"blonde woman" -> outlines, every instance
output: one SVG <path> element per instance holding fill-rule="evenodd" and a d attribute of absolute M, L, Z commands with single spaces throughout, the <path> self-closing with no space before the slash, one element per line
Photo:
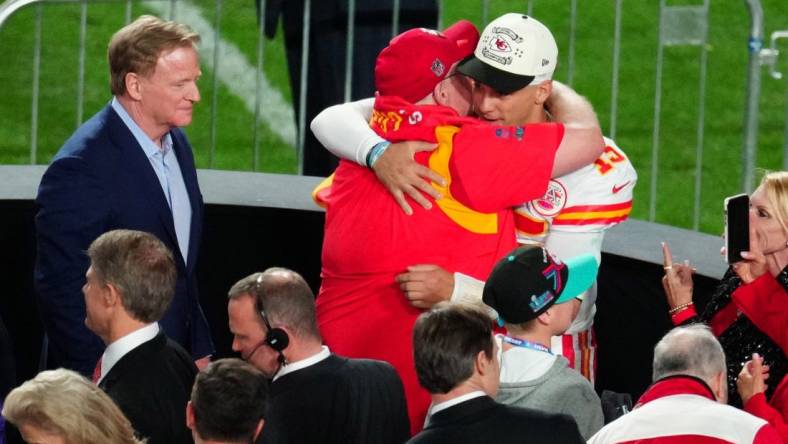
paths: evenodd
<path fill-rule="evenodd" d="M 24 440 L 30 444 L 144 444 L 136 438 L 130 423 L 110 398 L 95 385 L 80 375 L 70 370 L 58 369 L 43 372 L 10 392 L 5 401 L 2 414 L 7 420 L 18 427 Z"/>
<path fill-rule="evenodd" d="M 663 282 L 670 308 L 671 318 L 676 326 L 694 322 L 704 322 L 708 324 L 721 343 L 726 354 L 729 404 L 740 407 L 742 403 L 736 389 L 736 380 L 743 365 L 757 351 L 769 369 L 769 386 L 766 390 L 766 397 L 771 401 L 777 385 L 788 372 L 788 311 L 782 309 L 788 299 L 788 171 L 766 173 L 758 188 L 750 195 L 750 251 L 742 253 L 744 260 L 731 266 L 701 314 L 696 313 L 692 299 L 692 267 L 687 264 L 672 263 L 669 250 L 665 247 L 665 275 Z"/>

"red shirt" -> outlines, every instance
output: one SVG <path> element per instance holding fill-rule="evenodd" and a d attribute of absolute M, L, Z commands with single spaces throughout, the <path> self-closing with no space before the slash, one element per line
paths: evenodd
<path fill-rule="evenodd" d="M 430 211 L 415 204 L 413 216 L 406 215 L 370 169 L 343 160 L 337 169 L 327 198 L 325 233 L 322 254 L 322 285 L 317 300 L 318 323 L 325 342 L 332 350 L 342 355 L 386 360 L 396 367 L 404 382 L 414 432 L 420 430 L 429 401 L 427 393 L 419 388 L 413 365 L 411 346 L 412 327 L 420 311 L 409 304 L 395 281 L 395 276 L 406 271 L 408 265 L 430 263 L 484 280 L 497 260 L 516 246 L 512 206 L 543 196 L 550 176 L 555 152 L 563 136 L 563 126 L 555 123 L 510 127 L 486 125 L 474 119 L 458 117 L 452 109 L 436 105 L 412 105 L 396 97 L 378 97 L 371 124 L 377 133 L 391 141 L 419 140 L 439 143 L 435 151 L 418 153 L 415 160 L 439 172 L 449 183 Z"/>

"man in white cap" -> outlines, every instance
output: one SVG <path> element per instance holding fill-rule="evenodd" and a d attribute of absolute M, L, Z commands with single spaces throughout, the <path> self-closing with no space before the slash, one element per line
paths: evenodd
<path fill-rule="evenodd" d="M 541 243 L 557 256 L 564 259 L 587 253 L 595 255 L 597 262 L 601 262 L 601 248 L 605 230 L 625 220 L 631 211 L 633 189 L 638 175 L 623 152 L 607 137 L 605 151 L 595 162 L 569 174 L 551 180 L 543 197 L 521 205 L 515 211 L 518 243 Z M 478 116 L 487 121 L 500 124 L 520 124 L 551 121 L 551 117 L 543 105 L 553 92 L 554 83 L 551 79 L 556 67 L 558 52 L 554 38 L 547 27 L 534 18 L 520 14 L 510 13 L 497 18 L 485 28 L 473 56 L 460 64 L 458 71 L 475 80 L 474 102 Z M 597 287 L 595 283 L 580 297 L 583 301 L 578 315 L 564 335 L 553 337 L 551 350 L 565 356 L 572 366 L 594 382 L 596 359 L 593 323 Z"/>

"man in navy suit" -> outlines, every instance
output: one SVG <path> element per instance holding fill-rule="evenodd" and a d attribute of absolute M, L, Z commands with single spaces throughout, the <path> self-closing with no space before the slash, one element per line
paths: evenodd
<path fill-rule="evenodd" d="M 414 361 L 419 382 L 431 395 L 432 400 L 425 429 L 411 439 L 407 444 L 439 444 L 461 442 L 468 444 L 546 443 L 579 444 L 584 442 L 573 419 L 569 416 L 516 407 L 497 403 L 493 399 L 499 387 L 500 372 L 499 347 L 493 335 L 491 318 L 484 309 L 471 305 L 442 303 L 420 315 L 415 324 L 413 332 Z"/>
<path fill-rule="evenodd" d="M 83 125 L 65 142 L 44 175 L 38 191 L 36 223 L 38 251 L 34 277 L 39 308 L 49 341 L 47 366 L 71 368 L 90 375 L 103 349 L 101 341 L 84 326 L 85 306 L 81 291 L 89 264 L 85 251 L 93 240 L 106 231 L 123 228 L 145 231 L 154 234 L 174 253 L 177 270 L 176 288 L 172 303 L 160 323 L 167 335 L 188 350 L 199 365 L 206 364 L 213 347 L 208 326 L 199 304 L 195 271 L 201 233 L 203 205 L 190 145 L 181 129 L 191 122 L 193 105 L 201 98 L 196 83 L 201 73 L 196 48 L 200 36 L 183 25 L 144 15 L 115 33 L 110 42 L 108 52 L 113 100 Z"/>

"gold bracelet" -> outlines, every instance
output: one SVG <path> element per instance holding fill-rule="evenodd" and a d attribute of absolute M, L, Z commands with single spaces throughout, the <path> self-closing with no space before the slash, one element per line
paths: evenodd
<path fill-rule="evenodd" d="M 674 314 L 684 310 L 685 309 L 693 305 L 694 304 L 691 300 L 690 302 L 683 304 L 680 305 L 669 310 L 669 314 L 673 315 Z"/>

